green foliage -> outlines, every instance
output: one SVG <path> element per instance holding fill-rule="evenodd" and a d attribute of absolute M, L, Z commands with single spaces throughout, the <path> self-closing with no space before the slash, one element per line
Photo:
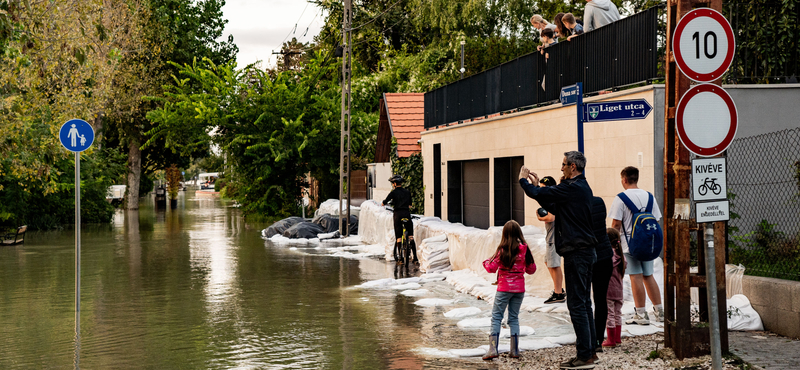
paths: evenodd
<path fill-rule="evenodd" d="M 790 236 L 777 229 L 777 224 L 770 223 L 766 220 L 761 220 L 756 226 L 754 231 L 741 235 L 731 235 L 733 241 L 729 242 L 730 262 L 734 264 L 742 264 L 746 266 L 745 273 L 749 275 L 762 276 L 771 276 L 800 280 L 800 234 Z"/>
<path fill-rule="evenodd" d="M 4 189 L 0 194 L 0 214 L 2 218 L 0 224 L 4 227 L 14 227 L 25 224 L 34 230 L 44 230 L 58 228 L 65 224 L 74 223 L 75 198 L 74 193 L 74 161 L 70 159 L 60 159 L 55 161 L 48 177 L 49 182 L 54 191 L 47 191 L 43 183 L 27 182 L 8 173 L 4 167 L 8 165 L 8 159 L 0 162 L 1 173 L 0 184 Z M 106 201 L 107 190 L 124 171 L 125 157 L 113 150 L 106 149 L 81 156 L 81 223 L 110 223 L 114 210 L 113 206 Z"/>
<path fill-rule="evenodd" d="M 139 189 L 139 198 L 143 197 L 153 190 L 155 182 L 152 176 L 144 174 L 140 176 Z"/>
<path fill-rule="evenodd" d="M 800 4 L 795 0 L 783 0 L 774 2 L 754 1 L 743 2 L 727 1 L 723 4 L 723 13 L 733 26 L 737 45 L 733 65 L 726 75 L 727 79 L 736 79 L 738 83 L 766 83 L 785 82 L 784 77 L 800 75 L 800 27 Z"/>
<path fill-rule="evenodd" d="M 423 159 L 420 153 L 413 154 L 405 158 L 399 158 L 397 155 L 397 142 L 393 137 L 391 152 L 391 161 L 392 173 L 401 175 L 405 180 L 403 187 L 410 191 L 412 196 L 412 203 L 414 207 L 413 212 L 420 214 L 424 214 L 424 196 L 423 173 Z"/>

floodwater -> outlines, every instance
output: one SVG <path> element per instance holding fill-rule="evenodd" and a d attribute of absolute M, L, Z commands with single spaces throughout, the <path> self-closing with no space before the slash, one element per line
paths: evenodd
<path fill-rule="evenodd" d="M 473 348 L 487 341 L 484 332 L 462 330 L 442 318 L 442 313 L 451 308 L 414 306 L 415 299 L 387 291 L 373 292 L 351 288 L 368 280 L 393 277 L 393 265 L 374 259 L 347 259 L 276 246 L 261 239 L 259 231 L 268 225 L 247 223 L 230 202 L 197 196 L 191 191 L 181 193 L 177 210 L 154 210 L 152 198 L 145 199 L 139 212 L 118 211 L 112 224 L 82 228 L 80 337 L 75 334 L 75 261 L 74 232 L 69 227 L 61 231 L 29 233 L 23 246 L 0 248 L 0 369 L 232 369 L 321 368 L 352 369 L 467 368 L 484 367 L 479 359 L 428 358 L 418 348 Z M 462 301 L 476 300 L 461 294 Z"/>

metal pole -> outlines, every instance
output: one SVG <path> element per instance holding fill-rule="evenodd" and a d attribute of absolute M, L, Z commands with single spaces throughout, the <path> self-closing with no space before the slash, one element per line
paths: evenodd
<path fill-rule="evenodd" d="M 716 278 L 716 264 L 714 244 L 714 230 L 713 223 L 705 223 L 705 239 L 707 246 L 705 250 L 706 275 L 707 295 L 709 314 L 712 365 L 714 370 L 722 370 L 721 347 L 721 339 Z"/>
<path fill-rule="evenodd" d="M 464 64 L 464 55 L 465 41 L 463 40 L 460 41 L 461 49 L 461 62 L 460 75 L 460 79 L 463 79 L 463 75 L 465 71 Z"/>
<path fill-rule="evenodd" d="M 75 364 L 75 369 L 79 369 L 80 332 L 80 253 L 80 248 L 81 244 L 80 239 L 80 160 L 80 153 L 75 151 L 75 239 L 75 323 Z"/>
<path fill-rule="evenodd" d="M 351 37 L 352 33 L 351 26 L 352 14 L 351 12 L 352 4 L 351 0 L 344 0 L 343 27 L 342 84 L 341 107 L 341 130 L 340 153 L 340 176 L 339 199 L 339 231 L 342 236 L 349 236 L 350 198 L 350 151 L 351 153 L 350 128 L 351 70 Z M 345 220 L 341 220 L 343 203 L 346 196 L 346 210 Z M 347 191 L 345 195 L 345 187 Z"/>
<path fill-rule="evenodd" d="M 577 87 L 577 117 L 578 151 L 585 154 L 584 149 L 584 138 L 583 115 L 583 111 L 584 109 L 583 104 L 582 93 L 583 91 L 581 82 L 576 83 Z"/>

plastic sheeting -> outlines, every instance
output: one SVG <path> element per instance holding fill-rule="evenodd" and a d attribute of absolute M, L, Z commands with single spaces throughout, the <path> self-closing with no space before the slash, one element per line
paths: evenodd
<path fill-rule="evenodd" d="M 276 222 L 267 228 L 263 230 L 262 235 L 267 238 L 271 238 L 275 235 L 282 235 L 284 231 L 297 224 L 306 221 L 301 217 L 290 217 Z"/>
<path fill-rule="evenodd" d="M 322 233 L 328 233 L 338 231 L 340 226 L 340 217 L 341 217 L 342 221 L 345 217 L 343 215 L 338 217 L 335 215 L 324 213 L 326 214 L 319 214 L 313 218 L 311 222 L 318 225 L 323 229 Z M 358 217 L 352 214 L 351 214 L 350 218 L 349 227 L 350 235 L 354 235 L 358 234 Z"/>
<path fill-rule="evenodd" d="M 333 215 L 346 214 L 346 201 L 342 201 L 342 205 L 341 212 L 339 207 L 341 202 L 337 199 L 328 199 L 321 204 L 315 214 L 316 215 L 328 214 Z M 360 218 L 360 208 L 355 206 L 350 205 L 350 215 L 355 216 Z"/>
<path fill-rule="evenodd" d="M 727 300 L 728 328 L 731 330 L 750 331 L 754 330 L 761 331 L 765 329 L 759 315 L 751 305 L 749 299 L 742 294 L 736 294 Z"/>
<path fill-rule="evenodd" d="M 323 232 L 323 229 L 319 225 L 309 222 L 301 222 L 296 224 L 285 230 L 282 234 L 285 237 L 293 239 L 309 239 L 316 238 L 317 235 Z"/>

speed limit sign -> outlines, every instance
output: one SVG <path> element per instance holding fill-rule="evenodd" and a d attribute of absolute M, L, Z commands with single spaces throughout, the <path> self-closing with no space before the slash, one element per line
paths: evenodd
<path fill-rule="evenodd" d="M 735 42 L 733 32 L 729 22 L 720 12 L 709 8 L 699 8 L 691 11 L 682 17 L 676 26 L 672 41 L 672 47 L 676 63 L 683 74 L 696 82 L 710 82 L 716 80 L 730 67 L 735 52 Z"/>

